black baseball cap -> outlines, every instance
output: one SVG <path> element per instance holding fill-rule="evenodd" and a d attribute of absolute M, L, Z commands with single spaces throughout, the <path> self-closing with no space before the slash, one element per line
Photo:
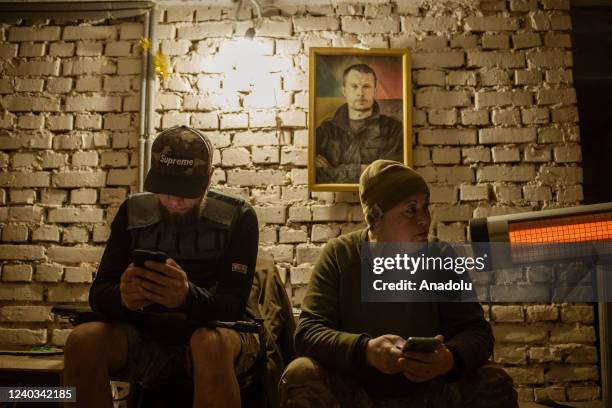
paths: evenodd
<path fill-rule="evenodd" d="M 173 195 L 188 198 L 197 198 L 203 194 L 210 181 L 209 176 L 213 153 L 213 148 L 211 142 L 201 131 L 185 126 L 175 126 L 159 133 L 152 145 L 151 160 L 151 167 L 144 182 L 144 189 L 152 193 Z"/>

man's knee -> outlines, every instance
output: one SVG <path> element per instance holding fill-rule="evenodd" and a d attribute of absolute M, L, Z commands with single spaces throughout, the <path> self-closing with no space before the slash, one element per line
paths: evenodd
<path fill-rule="evenodd" d="M 299 357 L 291 362 L 286 368 L 281 378 L 279 385 L 280 406 L 284 408 L 303 408 L 315 406 L 333 406 L 338 403 L 337 399 L 327 382 L 325 370 L 315 360 L 305 357 Z"/>
<path fill-rule="evenodd" d="M 233 362 L 240 351 L 240 339 L 237 332 L 222 328 L 199 328 L 191 335 L 190 342 L 191 356 L 194 366 L 202 365 L 205 366 L 212 362 L 223 363 Z"/>
<path fill-rule="evenodd" d="M 108 355 L 108 349 L 116 347 L 117 339 L 113 338 L 114 331 L 112 325 L 104 322 L 88 322 L 76 326 L 71 332 L 66 342 L 64 349 L 65 360 L 68 365 L 72 363 L 86 364 L 89 362 L 109 365 L 111 363 L 105 360 Z"/>
<path fill-rule="evenodd" d="M 479 380 L 481 384 L 477 387 L 479 391 L 476 396 L 477 400 L 487 402 L 495 402 L 495 406 L 501 408 L 513 408 L 518 407 L 518 402 L 517 393 L 514 387 L 513 380 L 502 368 L 493 366 L 484 366 L 479 371 Z M 486 404 L 481 406 L 487 406 Z"/>
<path fill-rule="evenodd" d="M 292 361 L 286 368 L 281 378 L 281 385 L 286 384 L 293 385 L 302 384 L 313 381 L 323 381 L 322 367 L 314 360 L 307 357 L 299 357 Z"/>

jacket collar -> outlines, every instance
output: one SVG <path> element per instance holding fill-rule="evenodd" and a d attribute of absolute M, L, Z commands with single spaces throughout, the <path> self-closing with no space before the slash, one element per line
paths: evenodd
<path fill-rule="evenodd" d="M 332 120 L 336 125 L 343 129 L 347 131 L 350 129 L 348 111 L 348 104 L 344 102 L 336 112 Z M 375 121 L 379 119 L 380 115 L 380 109 L 378 103 L 374 100 L 372 115 L 364 119 L 368 122 Z"/>

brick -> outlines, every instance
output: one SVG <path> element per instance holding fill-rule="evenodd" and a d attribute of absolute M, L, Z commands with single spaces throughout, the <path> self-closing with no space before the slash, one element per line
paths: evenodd
<path fill-rule="evenodd" d="M 318 225 L 313 225 L 311 232 L 311 240 L 314 242 L 326 242 L 330 239 L 338 236 L 340 231 L 339 226 L 331 224 L 323 225 Z"/>
<path fill-rule="evenodd" d="M 0 309 L 0 320 L 10 322 L 47 322 L 52 321 L 51 312 L 51 306 L 5 306 Z"/>
<path fill-rule="evenodd" d="M 468 205 L 441 205 L 430 205 L 430 209 L 432 217 L 432 223 L 441 222 L 452 222 L 467 221 L 472 218 L 472 207 Z"/>
<path fill-rule="evenodd" d="M 233 33 L 233 27 L 231 22 L 206 22 L 191 26 L 178 27 L 177 32 L 177 39 L 194 40 L 206 39 L 213 37 L 230 37 Z"/>
<path fill-rule="evenodd" d="M 545 105 L 560 104 L 564 105 L 575 104 L 577 101 L 576 96 L 576 92 L 574 88 L 567 88 L 565 89 L 543 89 L 536 92 L 536 100 L 538 105 Z"/>
<path fill-rule="evenodd" d="M 135 186 L 137 182 L 138 174 L 138 168 L 131 168 L 129 169 L 112 169 L 108 171 L 108 177 L 107 175 L 106 185 L 111 186 Z"/>
<path fill-rule="evenodd" d="M 546 381 L 555 382 L 578 381 L 595 381 L 599 379 L 599 375 L 597 366 L 583 366 L 560 365 L 558 366 L 552 366 L 546 373 Z"/>
<path fill-rule="evenodd" d="M 432 91 L 428 90 L 426 91 L 418 92 L 416 95 L 416 107 L 448 108 L 462 106 L 470 106 L 471 102 L 470 93 L 463 91 Z"/>
<path fill-rule="evenodd" d="M 561 179 L 564 183 L 571 184 L 582 183 L 583 181 L 582 169 L 578 167 L 569 167 L 547 166 L 543 166 L 540 170 L 539 179 L 543 183 L 547 185 L 553 185 L 558 184 Z"/>
<path fill-rule="evenodd" d="M 274 224 L 284 224 L 286 221 L 286 206 L 254 206 L 255 212 L 256 210 L 258 220 L 261 224 L 265 224 L 269 223 Z"/>
<path fill-rule="evenodd" d="M 91 283 L 93 279 L 93 271 L 91 267 L 85 266 L 80 267 L 66 267 L 65 270 L 64 281 L 71 283 Z"/>
<path fill-rule="evenodd" d="M 47 329 L 36 329 L 14 328 L 0 328 L 0 344 L 6 345 L 19 346 L 29 345 L 27 346 L 44 345 L 47 341 Z"/>
<path fill-rule="evenodd" d="M 80 285 L 69 284 L 65 285 L 55 286 L 49 288 L 47 296 L 50 302 L 87 302 L 88 298 L 89 289 L 89 285 Z"/>
<path fill-rule="evenodd" d="M 460 188 L 460 201 L 471 201 L 488 200 L 489 190 L 487 185 L 461 185 Z"/>
<path fill-rule="evenodd" d="M 471 71 L 449 71 L 448 74 L 448 81 L 449 85 L 465 85 L 476 86 L 476 73 Z"/>
<path fill-rule="evenodd" d="M 496 91 L 498 92 L 475 92 L 475 104 L 477 109 L 486 107 L 515 105 L 521 106 L 533 104 L 533 97 L 531 92 L 519 91 L 514 91 L 502 92 Z"/>
<path fill-rule="evenodd" d="M 62 275 L 65 269 L 60 265 L 44 264 L 36 265 L 36 274 L 34 275 L 34 279 L 39 282 L 58 282 L 62 280 Z"/>
<path fill-rule="evenodd" d="M 8 282 L 32 282 L 32 274 L 33 270 L 31 265 L 23 264 L 5 264 L 2 271 L 2 280 Z"/>
<path fill-rule="evenodd" d="M 70 112 L 73 111 L 96 111 L 100 112 L 121 111 L 121 97 L 111 96 L 70 96 L 66 98 L 66 111 Z"/>
<path fill-rule="evenodd" d="M 527 143 L 536 141 L 536 128 L 488 128 L 479 130 L 479 142 L 482 144 L 509 143 Z"/>
<path fill-rule="evenodd" d="M 53 187 L 70 187 L 74 188 L 81 187 L 104 187 L 106 182 L 106 173 L 102 171 L 72 171 L 68 172 L 65 172 L 53 175 Z"/>
<path fill-rule="evenodd" d="M 486 125 L 490 124 L 489 116 L 489 112 L 486 110 L 480 110 L 463 109 L 461 112 L 461 120 L 462 124 L 467 125 Z"/>
<path fill-rule="evenodd" d="M 271 20 L 265 19 L 257 33 L 258 36 L 265 37 L 291 37 L 293 34 L 293 26 L 290 20 L 281 21 Z"/>
<path fill-rule="evenodd" d="M 544 35 L 544 42 L 545 46 L 553 48 L 571 48 L 572 44 L 571 40 L 571 36 L 568 34 L 566 34 L 549 32 Z"/>
<path fill-rule="evenodd" d="M 40 246 L 32 245 L 0 245 L 0 259 L 27 260 L 36 260 L 44 258 L 44 247 Z"/>
<path fill-rule="evenodd" d="M 50 176 L 49 172 L 37 172 L 33 171 L 33 172 L 24 173 L 20 172 L 0 173 L 0 186 L 5 187 L 19 188 L 22 187 L 45 187 L 49 186 Z"/>
<path fill-rule="evenodd" d="M 527 306 L 527 322 L 550 321 L 556 321 L 559 315 L 557 307 L 553 305 L 536 305 L 532 306 Z"/>
<path fill-rule="evenodd" d="M 548 331 L 546 327 L 512 325 L 508 324 L 499 324 L 492 327 L 496 341 L 502 343 L 542 343 L 546 341 L 548 336 Z"/>
<path fill-rule="evenodd" d="M 553 152 L 555 161 L 559 163 L 575 162 L 579 162 L 582 160 L 581 151 L 581 147 L 578 145 L 565 145 L 561 146 L 557 146 L 553 148 Z"/>
<path fill-rule="evenodd" d="M 189 22 L 193 21 L 193 17 L 194 13 L 193 7 L 189 6 L 173 6 L 175 7 L 170 7 L 166 9 L 166 22 L 178 22 L 185 21 Z"/>
<path fill-rule="evenodd" d="M 504 69 L 494 68 L 490 68 L 479 72 L 479 75 L 482 86 L 493 87 L 505 85 L 511 85 L 510 77 L 508 71 Z"/>
<path fill-rule="evenodd" d="M 544 108 L 532 108 L 528 109 L 521 109 L 521 118 L 523 123 L 528 125 L 533 124 L 546 124 L 550 122 L 550 114 L 548 109 Z"/>
<path fill-rule="evenodd" d="M 37 198 L 36 190 L 19 190 L 12 189 L 10 192 L 10 200 L 11 204 L 33 204 L 36 202 Z"/>
<path fill-rule="evenodd" d="M 498 165 L 496 166 L 486 166 L 477 170 L 477 179 L 479 182 L 494 181 L 509 181 L 513 182 L 530 181 L 535 178 L 535 168 L 529 165 L 505 166 Z"/>
<path fill-rule="evenodd" d="M 54 42 L 49 45 L 49 56 L 56 57 L 70 57 L 74 55 L 75 49 L 75 43 L 58 42 Z"/>
<path fill-rule="evenodd" d="M 434 164 L 455 164 L 460 163 L 460 149 L 456 148 L 434 148 L 432 152 L 432 159 Z"/>
<path fill-rule="evenodd" d="M 43 225 L 33 230 L 32 235 L 32 241 L 46 241 L 59 242 L 59 229 L 57 226 L 47 225 Z"/>
<path fill-rule="evenodd" d="M 414 69 L 427 68 L 455 68 L 463 66 L 465 62 L 465 56 L 464 52 L 454 51 L 449 52 L 425 53 L 412 53 L 412 65 Z"/>
<path fill-rule="evenodd" d="M 570 323 L 580 322 L 583 323 L 592 323 L 594 320 L 594 311 L 592 306 L 588 305 L 566 305 L 561 308 L 561 319 L 563 322 Z"/>
<path fill-rule="evenodd" d="M 364 20 L 351 17 L 341 17 L 342 31 L 347 33 L 362 34 L 381 34 L 398 33 L 400 30 L 400 21 L 396 18 L 391 17 L 389 18 L 380 18 Z"/>
<path fill-rule="evenodd" d="M 465 229 L 465 225 L 460 223 L 446 224 L 442 223 L 438 223 L 436 229 L 436 236 L 440 241 L 447 242 L 465 242 L 466 238 Z"/>
<path fill-rule="evenodd" d="M 139 39 L 144 35 L 143 24 L 141 23 L 125 23 L 120 25 L 119 30 L 119 36 L 121 40 L 132 40 Z"/>
<path fill-rule="evenodd" d="M 41 97 L 15 96 L 11 95 L 3 98 L 0 102 L 1 106 L 9 111 L 16 112 L 46 112 L 59 111 L 59 101 L 55 99 L 46 97 Z"/>
<path fill-rule="evenodd" d="M 98 165 L 98 153 L 95 151 L 81 151 L 73 153 L 72 158 L 72 165 L 76 167 L 83 166 L 89 166 L 93 167 Z"/>
<path fill-rule="evenodd" d="M 37 41 L 56 41 L 60 39 L 60 27 L 50 26 L 33 26 L 29 27 L 11 27 L 8 31 L 8 41 L 12 42 Z"/>
<path fill-rule="evenodd" d="M 501 364 L 526 364 L 527 360 L 527 347 L 518 347 L 514 345 L 501 345 L 496 345 L 494 349 L 493 358 L 494 362 Z"/>
<path fill-rule="evenodd" d="M 429 17 L 423 17 L 401 16 L 401 32 L 417 32 L 421 31 L 438 33 L 439 32 L 448 32 L 454 30 L 457 26 L 457 20 L 452 17 L 443 16 Z"/>
<path fill-rule="evenodd" d="M 484 67 L 517 68 L 526 67 L 525 53 L 521 52 L 515 52 L 493 51 L 488 52 L 468 51 L 467 56 L 467 66 Z"/>
<path fill-rule="evenodd" d="M 567 51 L 540 51 L 536 52 L 527 52 L 527 61 L 530 68 L 563 68 L 572 65 L 571 53 Z"/>
<path fill-rule="evenodd" d="M 600 387 L 596 386 L 572 386 L 567 389 L 567 393 L 569 401 L 586 401 L 599 400 L 601 397 L 601 391 Z"/>
<path fill-rule="evenodd" d="M 73 81 L 72 78 L 47 78 L 47 90 L 52 93 L 68 93 L 72 89 L 72 85 Z"/>
<path fill-rule="evenodd" d="M 73 130 L 73 115 L 68 115 L 60 114 L 58 115 L 52 115 L 47 117 L 46 122 L 46 127 L 50 130 L 56 130 L 54 131 L 63 130 Z"/>
<path fill-rule="evenodd" d="M 520 161 L 520 153 L 518 148 L 506 147 L 496 146 L 491 149 L 492 153 L 493 163 L 505 162 L 516 162 Z"/>
<path fill-rule="evenodd" d="M 544 367 L 508 367 L 504 369 L 512 378 L 515 384 L 540 384 L 544 383 Z"/>
<path fill-rule="evenodd" d="M 52 246 L 47 249 L 47 256 L 50 261 L 61 263 L 75 263 L 88 262 L 95 263 L 100 261 L 104 248 L 102 247 L 66 247 Z"/>
<path fill-rule="evenodd" d="M 45 205 L 56 206 L 62 205 L 67 199 L 67 194 L 65 190 L 56 190 L 50 189 L 52 190 L 46 190 L 42 191 L 41 196 L 41 204 Z"/>
<path fill-rule="evenodd" d="M 113 26 L 86 26 L 65 26 L 63 32 L 63 40 L 114 40 L 117 36 L 117 27 Z"/>
<path fill-rule="evenodd" d="M 519 109 L 509 108 L 507 109 L 497 109 L 493 110 L 491 116 L 491 120 L 492 124 L 496 125 L 517 126 L 521 125 L 521 117 Z"/>
<path fill-rule="evenodd" d="M 541 74 L 539 71 L 529 70 L 514 70 L 514 83 L 517 85 L 533 85 L 541 83 Z"/>
<path fill-rule="evenodd" d="M 528 185 L 523 187 L 525 199 L 532 201 L 550 201 L 552 198 L 552 194 L 550 188 L 545 186 L 532 186 Z"/>
<path fill-rule="evenodd" d="M 102 58 L 90 59 L 75 59 L 62 61 L 62 74 L 65 76 L 90 75 L 111 74 L 115 74 L 117 68 L 115 63 L 112 59 Z"/>
<path fill-rule="evenodd" d="M 497 201 L 502 202 L 512 203 L 521 200 L 521 190 L 519 186 L 512 185 L 508 185 L 496 184 L 494 188 L 495 197 Z"/>
<path fill-rule="evenodd" d="M 21 92 L 43 92 L 43 87 L 44 82 L 42 79 L 34 78 L 15 78 L 15 85 L 14 90 Z"/>
<path fill-rule="evenodd" d="M 84 223 L 101 222 L 103 219 L 103 210 L 94 208 L 73 208 L 65 207 L 63 208 L 50 209 L 48 215 L 48 221 L 56 223 L 75 223 L 80 222 Z"/>
<path fill-rule="evenodd" d="M 334 205 L 312 205 L 313 221 L 346 221 L 348 214 L 348 206 L 345 204 L 336 204 Z"/>
<path fill-rule="evenodd" d="M 28 230 L 27 226 L 23 225 L 14 224 L 10 224 L 5 226 L 2 230 L 2 240 L 5 242 L 22 242 L 27 241 L 28 237 Z"/>
<path fill-rule="evenodd" d="M 131 54 L 131 50 L 132 44 L 127 41 L 116 41 L 114 42 L 107 42 L 105 45 L 104 55 L 113 57 L 117 57 L 128 56 Z"/>
<path fill-rule="evenodd" d="M 482 36 L 482 43 L 483 49 L 506 49 L 510 48 L 509 36 L 505 34 L 497 34 L 487 33 Z"/>
<path fill-rule="evenodd" d="M 335 31 L 339 29 L 340 25 L 339 21 L 336 17 L 332 16 L 328 17 L 328 16 L 317 17 L 311 16 L 304 17 L 294 17 L 293 20 L 294 27 L 296 32 L 321 31 Z"/>
<path fill-rule="evenodd" d="M 307 227 L 303 226 L 298 229 L 282 226 L 279 231 L 279 243 L 283 244 L 284 243 L 301 243 L 306 242 L 308 238 L 308 234 Z"/>
<path fill-rule="evenodd" d="M 254 186 L 269 185 L 283 185 L 286 181 L 286 172 L 279 170 L 261 170 L 257 171 L 249 170 L 231 170 L 227 172 L 228 176 L 228 183 L 231 185 Z"/>

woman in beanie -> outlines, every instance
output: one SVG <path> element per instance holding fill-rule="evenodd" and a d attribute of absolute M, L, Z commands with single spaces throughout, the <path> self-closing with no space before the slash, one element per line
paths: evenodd
<path fill-rule="evenodd" d="M 501 369 L 484 366 L 492 352 L 494 340 L 489 323 L 484 319 L 482 307 L 477 303 L 361 302 L 361 266 L 364 243 L 427 243 L 431 220 L 429 210 L 429 189 L 424 179 L 410 167 L 396 161 L 378 160 L 370 164 L 360 176 L 359 193 L 367 227 L 331 240 L 324 248 L 315 266 L 303 304 L 295 338 L 300 357 L 287 367 L 280 384 L 281 407 L 429 407 L 518 408 L 516 393 L 510 377 Z M 404 355 L 397 344 L 410 337 L 436 337 L 442 342 L 434 352 L 411 352 Z"/>

